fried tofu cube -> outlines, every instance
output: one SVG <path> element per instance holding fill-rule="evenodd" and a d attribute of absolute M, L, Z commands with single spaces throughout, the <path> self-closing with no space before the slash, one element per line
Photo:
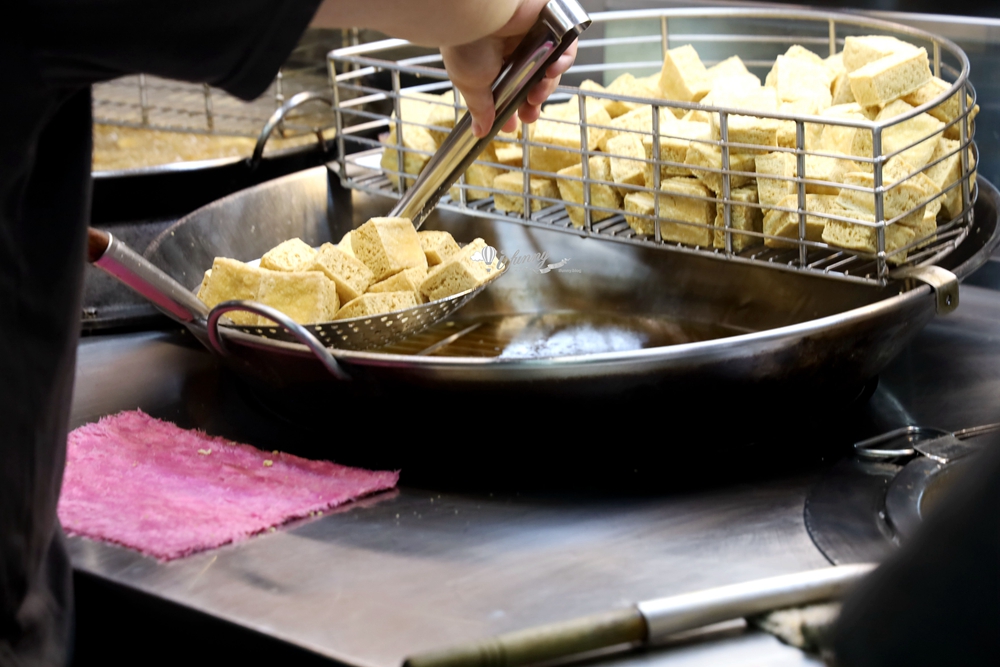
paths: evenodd
<path fill-rule="evenodd" d="M 519 167 L 523 166 L 523 146 L 515 144 L 497 142 L 497 146 L 494 151 L 496 155 L 496 163 L 514 167 Z"/>
<path fill-rule="evenodd" d="M 600 150 L 608 152 L 608 144 L 614 138 L 623 134 L 634 133 L 653 133 L 652 113 L 653 107 L 649 105 L 644 105 L 615 118 L 611 122 L 611 130 L 603 137 L 599 146 Z M 677 118 L 666 108 L 660 108 L 659 119 L 659 132 L 669 134 L 669 130 L 677 124 Z"/>
<path fill-rule="evenodd" d="M 806 182 L 806 192 L 810 194 L 818 194 L 835 195 L 839 194 L 840 188 L 846 174 L 862 170 L 859 164 L 847 156 L 839 157 L 831 157 L 819 155 L 805 155 L 806 178 L 811 182 Z"/>
<path fill-rule="evenodd" d="M 762 232 L 763 212 L 761 208 L 752 205 L 759 203 L 757 189 L 752 185 L 731 190 L 730 199 L 738 203 L 730 204 L 730 232 L 732 239 L 732 250 L 737 253 L 749 247 L 763 244 L 762 237 L 736 233 L 738 231 Z M 721 201 L 716 204 L 716 210 L 714 244 L 715 248 L 725 248 L 726 235 L 725 220 L 725 203 Z"/>
<path fill-rule="evenodd" d="M 663 163 L 676 163 L 660 165 L 661 180 L 674 176 L 691 176 L 691 170 L 684 164 L 689 146 L 696 140 L 709 140 L 711 135 L 710 125 L 707 123 L 679 121 L 671 127 L 662 131 L 659 140 L 659 160 Z M 646 162 L 644 170 L 646 187 L 654 188 L 654 162 Z M 653 152 L 653 140 L 651 135 L 643 135 L 642 140 L 647 159 L 651 160 L 655 159 Z"/>
<path fill-rule="evenodd" d="M 510 191 L 511 195 L 494 193 L 494 203 L 497 209 L 506 212 L 524 213 L 524 172 L 509 172 L 496 177 L 493 184 L 494 190 Z M 559 192 L 554 180 L 532 176 L 529 181 L 529 186 L 531 198 L 530 204 L 532 212 L 536 212 L 553 205 L 554 202 L 545 199 L 559 199 Z"/>
<path fill-rule="evenodd" d="M 584 204 L 583 164 L 566 168 L 557 173 L 564 178 L 557 179 L 557 186 L 563 201 L 579 204 Z M 620 209 L 622 205 L 622 198 L 619 192 L 612 186 L 599 183 L 595 183 L 589 186 L 590 206 L 608 209 Z M 590 180 L 610 182 L 612 178 L 609 158 L 601 156 L 592 156 L 588 163 Z M 572 223 L 576 228 L 583 228 L 585 224 L 585 208 L 567 205 L 566 209 Z M 612 212 L 591 209 L 591 221 L 597 222 L 613 216 Z"/>
<path fill-rule="evenodd" d="M 755 164 L 757 176 L 757 185 L 759 196 L 759 203 L 766 207 L 776 206 L 789 195 L 794 194 L 797 189 L 797 183 L 793 180 L 797 174 L 797 160 L 795 154 L 784 152 L 773 152 L 765 155 L 759 155 L 755 157 Z M 765 176 L 778 176 L 784 178 L 769 178 Z"/>
<path fill-rule="evenodd" d="M 451 234 L 445 231 L 429 230 L 420 230 L 418 234 L 421 246 L 427 259 L 428 266 L 434 266 L 442 262 L 455 253 L 459 251 L 460 247 Z"/>
<path fill-rule="evenodd" d="M 713 90 L 717 85 L 717 81 L 721 79 L 725 79 L 747 77 L 752 77 L 757 82 L 757 87 L 761 86 L 760 80 L 747 69 L 742 59 L 738 56 L 734 55 L 720 62 L 706 70 L 708 76 L 713 85 Z"/>
<path fill-rule="evenodd" d="M 713 144 L 697 142 L 693 142 L 689 145 L 685 158 L 685 163 L 691 167 L 691 171 L 695 177 L 716 194 L 722 193 L 723 183 L 723 157 L 721 147 Z M 731 151 L 729 157 L 730 187 L 735 189 L 751 181 L 756 168 L 754 155 L 745 153 L 737 153 Z"/>
<path fill-rule="evenodd" d="M 490 198 L 494 194 L 488 190 L 478 189 L 473 186 L 491 188 L 496 177 L 502 174 L 504 170 L 481 163 L 475 162 L 465 171 L 465 196 L 467 202 Z M 451 187 L 449 193 L 453 201 L 460 201 L 462 187 L 457 183 Z"/>
<path fill-rule="evenodd" d="M 899 155 L 915 168 L 923 168 L 928 162 L 942 136 L 944 123 L 923 112 L 912 118 L 887 127 L 882 132 L 882 140 L 883 156 L 900 151 Z M 877 115 L 876 120 L 885 121 L 912 111 L 915 108 L 900 99 L 889 104 Z M 863 132 L 856 135 L 852 153 L 857 156 L 872 157 L 872 148 L 870 144 L 871 133 Z"/>
<path fill-rule="evenodd" d="M 941 210 L 941 203 L 942 199 L 939 197 L 928 204 L 925 208 L 924 214 L 920 222 L 915 226 L 911 227 L 914 233 L 914 238 L 917 242 L 914 248 L 919 249 L 924 247 L 936 240 L 937 220 L 938 214 Z"/>
<path fill-rule="evenodd" d="M 373 272 L 361 261 L 355 257 L 344 252 L 334 245 L 328 243 L 322 245 L 310 269 L 314 271 L 321 271 L 326 277 L 334 282 L 341 303 L 346 303 L 363 294 L 375 280 Z"/>
<path fill-rule="evenodd" d="M 870 226 L 833 219 L 828 219 L 823 231 L 822 240 L 827 243 L 847 249 L 871 253 L 877 253 L 877 227 Z M 906 260 L 907 252 L 899 250 L 911 244 L 916 237 L 916 231 L 912 228 L 897 223 L 888 225 L 884 229 L 885 252 L 887 253 L 886 261 L 892 264 L 900 264 Z M 845 217 L 855 217 L 874 223 L 874 217 L 847 210 L 841 210 L 836 213 Z"/>
<path fill-rule="evenodd" d="M 441 95 L 436 95 L 402 90 L 399 97 L 400 119 L 403 125 L 402 133 L 403 173 L 419 175 L 439 145 L 428 128 L 421 125 L 428 125 L 428 118 L 432 112 L 438 113 L 438 110 L 449 108 L 453 99 L 451 91 Z M 400 184 L 399 143 L 396 122 L 390 122 L 390 131 L 381 160 L 381 166 L 386 173 L 386 177 L 398 188 Z M 408 184 L 412 184 L 415 179 L 406 179 Z M 395 111 L 391 117 L 395 118 Z"/>
<path fill-rule="evenodd" d="M 826 61 L 820 56 L 814 52 L 798 44 L 793 44 L 783 55 L 788 58 L 797 59 L 828 67 Z"/>
<path fill-rule="evenodd" d="M 926 205 L 938 191 L 936 185 L 924 174 L 919 172 L 911 176 L 915 169 L 901 157 L 894 157 L 885 163 L 883 170 L 883 184 L 887 188 L 883 195 L 883 217 L 888 222 L 902 216 L 897 222 L 907 226 L 916 226 L 920 224 Z M 843 188 L 837 198 L 837 204 L 842 207 L 868 215 L 875 215 L 874 175 L 868 172 L 852 172 L 844 176 L 844 186 L 854 186 Z"/>
<path fill-rule="evenodd" d="M 607 142 L 606 151 L 611 156 L 609 162 L 612 181 L 622 186 L 632 185 L 633 186 L 645 186 L 645 165 L 646 151 L 638 134 L 622 133 Z M 634 190 L 628 188 L 618 188 L 623 195 Z"/>
<path fill-rule="evenodd" d="M 317 254 L 316 250 L 298 238 L 294 238 L 280 244 L 263 255 L 260 261 L 260 268 L 278 271 L 306 271 L 310 270 Z"/>
<path fill-rule="evenodd" d="M 899 52 L 869 63 L 849 74 L 848 81 L 855 99 L 862 107 L 882 107 L 917 90 L 930 80 L 931 76 L 926 49 L 920 49 Z"/>
<path fill-rule="evenodd" d="M 425 128 L 411 126 L 404 128 L 402 148 L 403 152 L 403 172 L 407 174 L 419 175 L 437 149 L 437 145 Z M 384 171 L 386 176 L 394 185 L 398 189 L 400 185 L 399 142 L 396 133 L 396 128 L 392 127 L 380 161 L 380 165 Z M 407 185 L 411 185 L 415 182 L 415 178 L 406 178 Z"/>
<path fill-rule="evenodd" d="M 847 155 L 852 155 L 857 141 L 859 148 L 866 140 L 869 147 L 871 143 L 871 133 L 868 129 L 844 125 L 824 124 L 822 128 L 819 144 L 820 150 L 827 152 L 834 152 Z M 859 105 L 854 103 L 831 107 L 821 112 L 821 117 L 837 118 L 857 122 L 866 122 L 870 119 Z"/>
<path fill-rule="evenodd" d="M 799 205 L 797 194 L 789 194 L 778 202 L 778 206 L 785 209 L 796 209 L 792 212 L 773 209 L 765 211 L 763 222 L 763 233 L 772 237 L 781 237 L 800 240 L 800 215 L 797 210 Z M 828 195 L 806 195 L 805 209 L 807 213 L 806 220 L 805 241 L 822 241 L 823 232 L 828 219 L 816 214 L 830 214 L 835 207 L 836 197 Z M 796 247 L 797 243 L 788 242 L 775 238 L 766 238 L 764 242 L 766 246 L 774 248 Z"/>
<path fill-rule="evenodd" d="M 455 96 L 453 91 L 448 91 L 441 95 L 429 97 L 437 97 L 437 100 L 431 100 L 423 123 L 433 127 L 428 127 L 428 132 L 439 148 L 456 123 L 456 109 L 454 105 Z M 459 119 L 464 112 L 459 110 L 457 115 Z M 463 104 L 463 99 L 459 95 L 459 105 Z"/>
<path fill-rule="evenodd" d="M 880 35 L 872 35 L 868 36 L 846 36 L 842 55 L 842 64 L 848 73 L 853 72 L 870 63 L 900 52 L 916 50 L 916 47 L 895 37 Z"/>
<path fill-rule="evenodd" d="M 415 267 L 413 268 L 404 270 L 392 276 L 370 286 L 368 290 L 371 293 L 408 291 L 413 292 L 417 297 L 418 303 L 422 303 L 425 299 L 420 291 L 420 285 L 426 277 L 428 271 L 421 267 Z"/>
<path fill-rule="evenodd" d="M 708 72 L 693 46 L 689 44 L 668 50 L 665 56 L 661 71 L 659 82 L 659 88 L 666 99 L 688 102 L 699 102 L 711 89 L 711 80 Z"/>
<path fill-rule="evenodd" d="M 337 248 L 343 253 L 352 257 L 355 257 L 352 246 L 351 241 L 351 236 L 352 232 L 347 232 L 342 238 L 340 242 L 337 244 Z"/>
<path fill-rule="evenodd" d="M 941 97 L 951 88 L 951 84 L 937 77 L 932 77 L 929 81 L 912 93 L 905 95 L 902 99 L 913 107 L 917 107 L 936 100 Z M 927 113 L 946 124 L 952 123 L 962 115 L 959 93 L 957 92 L 944 101 L 929 109 Z M 979 110 L 978 105 L 973 105 L 973 98 L 967 94 L 967 109 L 969 109 L 967 120 L 970 126 L 969 133 L 971 137 L 971 124 Z M 945 128 L 945 137 L 949 139 L 959 139 L 961 130 L 960 124 L 956 123 Z"/>
<path fill-rule="evenodd" d="M 832 73 L 824 64 L 798 58 L 793 58 L 781 55 L 777 57 L 771 73 L 767 77 L 773 84 L 779 102 L 790 102 L 806 99 L 815 99 L 821 109 L 831 106 L 832 98 L 830 88 L 833 78 Z"/>
<path fill-rule="evenodd" d="M 632 74 L 626 73 L 615 79 L 607 88 L 606 92 L 617 95 L 640 98 L 658 99 L 662 97 L 658 80 L 653 82 L 648 79 L 634 77 Z M 606 110 L 611 118 L 617 118 L 645 105 L 631 102 L 607 101 L 611 103 L 606 105 Z"/>
<path fill-rule="evenodd" d="M 374 275 L 374 280 L 379 281 L 408 268 L 419 267 L 427 269 L 427 261 L 416 231 L 409 219 L 401 218 L 372 218 L 352 233 L 352 244 L 356 257 L 369 267 Z"/>
<path fill-rule="evenodd" d="M 478 287 L 495 275 L 499 269 L 499 261 L 495 256 L 489 265 L 482 257 L 482 251 L 487 245 L 483 239 L 477 238 L 444 262 L 430 270 L 420 287 L 421 293 L 430 301 L 436 301 Z"/>
<path fill-rule="evenodd" d="M 309 324 L 332 321 L 340 306 L 336 284 L 319 271 L 305 271 L 301 272 L 267 272 L 262 276 L 256 301 L 275 308 L 300 324 Z"/>
<path fill-rule="evenodd" d="M 963 167 L 961 162 L 960 141 L 942 138 L 938 143 L 929 161 L 933 165 L 925 170 L 926 175 L 943 194 L 937 200 L 947 216 L 955 217 L 961 213 L 962 207 L 962 190 L 960 182 Z M 970 150 L 969 163 L 970 169 L 974 166 Z M 970 191 L 974 181 L 970 176 Z"/>
<path fill-rule="evenodd" d="M 530 146 L 529 151 L 529 158 L 532 168 L 539 171 L 556 172 L 579 162 L 582 137 L 578 105 L 570 105 L 571 108 L 566 109 L 564 118 L 542 116 L 535 124 L 530 136 L 531 140 L 544 146 Z M 602 105 L 587 105 L 587 145 L 590 150 L 596 150 L 607 133 L 612 119 Z"/>
<path fill-rule="evenodd" d="M 209 309 L 222 302 L 232 300 L 244 300 L 253 301 L 257 299 L 262 278 L 266 270 L 251 266 L 237 260 L 228 258 L 216 258 L 210 271 L 203 282 L 197 296 Z M 246 326 L 259 325 L 260 318 L 256 314 L 240 311 L 233 311 L 226 315 L 234 324 Z"/>
<path fill-rule="evenodd" d="M 416 294 L 411 291 L 390 292 L 366 293 L 346 304 L 339 310 L 333 319 L 338 320 L 379 315 L 402 310 L 419 305 Z"/>
<path fill-rule="evenodd" d="M 823 110 L 818 100 L 814 98 L 806 98 L 792 102 L 781 102 L 777 111 L 783 114 L 803 116 L 819 116 Z M 798 143 L 796 122 L 792 121 L 779 121 L 777 136 L 777 146 L 787 148 L 797 148 Z M 804 127 L 805 134 L 804 138 L 806 150 L 814 150 L 819 144 L 826 124 L 819 122 L 805 122 Z"/>
<path fill-rule="evenodd" d="M 760 146 L 762 153 L 778 145 L 778 131 L 781 123 L 778 119 L 746 115 L 731 114 L 727 115 L 727 136 L 730 143 Z M 775 90 L 767 87 L 748 92 L 736 91 L 713 94 L 713 103 L 719 107 L 744 109 L 750 111 L 757 111 L 765 114 L 778 112 L 778 104 Z M 718 141 L 722 138 L 719 114 L 711 114 L 712 137 Z M 745 153 L 754 150 L 748 146 L 740 146 L 734 150 Z"/>
<path fill-rule="evenodd" d="M 831 87 L 832 101 L 832 105 L 835 106 L 856 102 L 852 91 L 849 84 L 849 73 L 845 70 L 841 70 L 837 75 Z"/>
<path fill-rule="evenodd" d="M 661 191 L 658 195 L 661 239 L 702 247 L 711 247 L 713 242 L 713 225 L 715 214 L 715 202 L 708 199 L 713 195 L 706 187 L 693 178 L 670 178 L 661 183 Z M 636 192 L 625 196 L 625 220 L 639 234 L 654 235 L 655 229 L 656 203 L 651 192 Z"/>

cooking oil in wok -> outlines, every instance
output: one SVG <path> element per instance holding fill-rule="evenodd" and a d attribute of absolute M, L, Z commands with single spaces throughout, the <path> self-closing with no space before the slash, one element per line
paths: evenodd
<path fill-rule="evenodd" d="M 471 357 L 494 357 L 515 359 L 538 358 L 618 352 L 704 341 L 742 334 L 747 331 L 721 325 L 676 319 L 661 315 L 626 315 L 573 312 L 558 312 L 537 314 L 491 315 L 469 318 L 455 318 L 382 350 L 391 353 Z"/>

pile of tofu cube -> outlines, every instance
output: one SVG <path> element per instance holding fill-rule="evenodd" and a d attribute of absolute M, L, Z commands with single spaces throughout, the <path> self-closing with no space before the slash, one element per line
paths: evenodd
<path fill-rule="evenodd" d="M 944 99 L 951 84 L 931 74 L 926 50 L 888 35 L 847 37 L 842 52 L 825 58 L 797 44 L 778 57 L 763 83 L 736 55 L 707 68 L 691 44 L 668 50 L 660 73 L 642 78 L 624 73 L 606 87 L 587 80 L 569 102 L 546 105 L 538 122 L 498 136 L 463 176 L 466 202 L 492 197 L 498 210 L 523 215 L 526 189 L 532 212 L 562 205 L 575 227 L 585 226 L 584 189 L 588 187 L 590 220 L 595 223 L 620 213 L 638 234 L 652 235 L 657 218 L 663 240 L 703 248 L 725 248 L 728 233 L 734 253 L 755 246 L 794 247 L 806 240 L 870 254 L 877 251 L 874 165 L 881 164 L 887 261 L 904 262 L 908 251 L 934 241 L 939 217 L 950 221 L 963 212 L 960 124 L 965 121 L 970 138 L 976 107 L 963 118 L 958 93 Z M 382 169 L 397 187 L 403 174 L 419 174 L 456 122 L 454 93 L 439 95 L 403 92 L 399 102 L 404 137 L 400 143 L 394 121 L 382 157 Z M 873 154 L 873 129 L 829 123 L 833 120 L 883 123 L 880 154 Z M 602 93 L 657 101 L 656 143 L 651 103 L 615 101 Z M 800 234 L 799 182 L 805 181 L 806 236 Z M 724 198 L 723 124 L 728 142 L 729 194 Z M 892 125 L 888 122 L 928 102 L 937 103 L 928 111 Z M 800 139 L 795 121 L 772 117 L 775 113 L 809 118 Z M 530 177 L 525 180 L 522 133 L 527 131 Z M 694 103 L 708 108 L 675 108 L 670 102 Z M 804 154 L 804 174 L 798 174 L 799 140 Z M 585 173 L 581 152 L 590 152 Z M 724 224 L 729 202 L 729 227 Z M 457 185 L 451 198 L 460 199 Z"/>
<path fill-rule="evenodd" d="M 230 258 L 218 257 L 205 275 L 197 296 L 210 308 L 228 300 L 247 300 L 273 307 L 300 324 L 313 324 L 394 312 L 442 299 L 478 287 L 496 275 L 497 259 L 488 264 L 482 257 L 485 241 L 479 238 L 463 247 L 446 231 L 416 231 L 410 220 L 403 218 L 374 218 L 345 235 L 338 244 L 326 243 L 316 249 L 297 238 L 285 241 L 264 254 L 257 266 Z M 250 312 L 232 311 L 227 315 L 234 324 L 253 327 L 275 326 L 269 319 Z"/>

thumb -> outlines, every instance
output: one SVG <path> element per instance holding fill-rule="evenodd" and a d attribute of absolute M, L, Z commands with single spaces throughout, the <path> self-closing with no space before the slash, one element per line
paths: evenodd
<path fill-rule="evenodd" d="M 473 134 L 478 137 L 484 137 L 492 127 L 495 117 L 495 110 L 492 89 L 492 83 L 499 74 L 503 65 L 503 40 L 496 38 L 485 38 L 468 44 L 441 48 L 444 64 L 454 85 L 463 96 L 472 117 Z"/>

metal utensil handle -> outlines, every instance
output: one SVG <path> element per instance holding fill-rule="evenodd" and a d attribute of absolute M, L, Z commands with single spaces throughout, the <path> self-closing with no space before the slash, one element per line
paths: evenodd
<path fill-rule="evenodd" d="M 774 610 L 799 606 L 836 599 L 842 596 L 862 578 L 875 568 L 875 564 L 855 564 L 813 570 L 763 579 L 643 602 L 636 605 L 645 618 L 649 628 L 649 641 L 653 643 L 678 632 Z"/>
<path fill-rule="evenodd" d="M 576 0 L 552 0 L 543 9 L 538 20 L 511 56 L 493 85 L 496 116 L 490 132 L 479 140 L 472 133 L 471 115 L 466 112 L 428 163 L 414 184 L 401 199 L 389 216 L 409 218 L 418 229 L 440 199 L 475 160 L 525 100 L 533 85 L 542 79 L 548 66 L 556 61 L 573 42 L 591 23 L 591 19 Z"/>
<path fill-rule="evenodd" d="M 284 327 L 313 353 L 337 380 L 348 381 L 352 379 L 342 368 L 330 352 L 304 326 L 300 325 L 283 313 L 271 307 L 251 301 L 232 300 L 219 303 L 207 315 L 207 326 L 208 340 L 213 349 L 222 357 L 230 356 L 219 330 L 221 316 L 236 310 L 250 312 L 273 321 Z"/>
<path fill-rule="evenodd" d="M 404 661 L 404 667 L 517 667 L 627 643 L 656 643 L 675 633 L 777 609 L 799 606 L 838 598 L 874 568 L 874 564 L 858 564 L 821 569 L 758 580 L 638 603 L 634 607 L 537 627 L 413 656 Z"/>
<path fill-rule="evenodd" d="M 174 319 L 185 324 L 208 316 L 208 308 L 193 294 L 160 269 L 107 232 L 92 228 L 88 229 L 88 258 L 90 262 L 122 282 L 152 302 Z"/>
<path fill-rule="evenodd" d="M 271 135 L 277 127 L 285 118 L 289 112 L 310 101 L 321 101 L 332 107 L 334 102 L 331 96 L 323 93 L 308 91 L 297 93 L 292 97 L 269 117 L 262 129 L 249 162 L 251 170 L 256 169 L 262 159 L 265 146 Z"/>

